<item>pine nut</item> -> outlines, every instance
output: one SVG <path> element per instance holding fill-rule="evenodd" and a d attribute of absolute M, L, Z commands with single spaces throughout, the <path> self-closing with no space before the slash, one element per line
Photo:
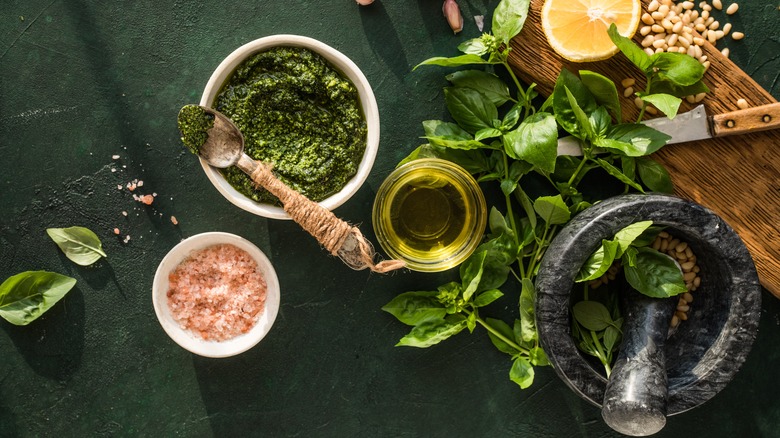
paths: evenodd
<path fill-rule="evenodd" d="M 640 34 L 643 36 L 647 36 L 652 30 L 650 26 L 642 26 L 640 29 Z"/>
<path fill-rule="evenodd" d="M 675 46 L 678 40 L 678 34 L 674 33 L 676 34 L 672 34 L 667 37 L 667 42 L 669 46 Z"/>
<path fill-rule="evenodd" d="M 701 46 L 697 45 L 695 46 L 694 46 L 696 54 L 695 58 L 701 58 L 702 55 L 703 57 L 703 52 Z"/>
<path fill-rule="evenodd" d="M 657 11 L 660 5 L 658 1 L 656 0 L 652 0 L 649 4 L 647 8 L 648 11 L 651 12 Z"/>
<path fill-rule="evenodd" d="M 680 305 L 682 306 L 677 306 L 677 311 L 686 312 L 688 312 L 690 309 L 691 308 L 687 305 Z"/>
<path fill-rule="evenodd" d="M 697 264 L 693 269 L 692 272 L 694 272 L 698 274 L 700 272 L 700 268 Z"/>
<path fill-rule="evenodd" d="M 661 231 L 658 235 L 659 238 L 663 239 L 667 239 L 671 236 L 670 235 L 669 233 L 665 231 Z"/>
<path fill-rule="evenodd" d="M 725 48 L 720 52 L 722 53 L 724 57 L 728 58 L 730 53 L 730 52 L 729 48 Z"/>
<path fill-rule="evenodd" d="M 673 28 L 673 24 L 668 19 L 664 18 L 661 23 L 662 27 L 667 30 L 672 30 Z"/>
<path fill-rule="evenodd" d="M 665 15 L 657 11 L 655 12 L 650 13 L 652 20 L 653 18 L 654 22 L 659 22 L 665 18 Z"/>
<path fill-rule="evenodd" d="M 716 8 L 718 10 L 722 10 L 722 4 L 721 0 L 712 0 L 712 6 Z"/>
<path fill-rule="evenodd" d="M 690 1 L 684 1 L 682 4 L 682 8 L 686 10 L 690 10 L 693 9 L 694 5 L 694 3 Z M 719 1 L 721 0 L 717 0 Z"/>
<path fill-rule="evenodd" d="M 698 46 L 704 45 L 705 41 L 703 38 L 699 37 L 694 37 L 693 39 L 693 43 Z"/>
<path fill-rule="evenodd" d="M 678 47 L 678 53 L 685 54 L 686 54 L 686 50 L 687 51 L 685 47 Z"/>
<path fill-rule="evenodd" d="M 676 328 L 680 323 L 680 319 L 679 318 L 676 314 L 672 316 L 671 323 L 670 323 L 672 328 Z"/>
<path fill-rule="evenodd" d="M 691 248 L 689 247 L 685 249 L 686 256 L 692 261 L 694 262 L 696 261 Z M 702 94 L 704 94 L 703 92 Z"/>
<path fill-rule="evenodd" d="M 642 40 L 641 45 L 641 46 L 646 48 L 651 46 L 655 40 L 655 39 L 652 35 L 648 35 Z"/>
<path fill-rule="evenodd" d="M 624 97 L 628 98 L 629 97 L 632 95 L 633 95 L 634 91 L 633 87 L 630 87 L 629 85 L 629 87 L 625 89 L 623 93 Z"/>
<path fill-rule="evenodd" d="M 725 36 L 725 32 L 722 30 L 719 30 L 715 31 L 716 38 L 717 40 L 721 39 Z"/>
<path fill-rule="evenodd" d="M 747 109 L 749 106 L 746 100 L 742 98 L 741 98 L 737 100 L 737 106 L 741 109 Z"/>
<path fill-rule="evenodd" d="M 636 82 L 634 78 L 626 78 L 621 81 L 621 85 L 625 88 L 633 86 Z"/>
<path fill-rule="evenodd" d="M 745 37 L 743 32 L 733 32 L 731 36 L 733 40 L 740 40 Z"/>
<path fill-rule="evenodd" d="M 664 52 L 664 48 L 662 47 L 658 48 L 656 48 L 654 52 L 654 54 L 659 53 L 660 53 Z"/>
<path fill-rule="evenodd" d="M 711 30 L 716 30 L 720 27 L 720 23 L 718 21 L 714 21 L 707 27 Z"/>
<path fill-rule="evenodd" d="M 643 23 L 647 25 L 651 25 L 655 22 L 651 15 L 647 13 L 646 13 L 642 15 L 641 19 Z"/>
<path fill-rule="evenodd" d="M 657 34 L 661 33 L 665 33 L 665 29 L 660 25 L 656 24 L 653 24 L 651 28 L 653 32 Z"/>
<path fill-rule="evenodd" d="M 701 12 L 700 17 L 704 20 L 708 20 L 706 19 L 710 18 L 710 13 L 708 9 L 703 9 L 702 14 Z"/>
<path fill-rule="evenodd" d="M 663 4 L 659 6 L 658 11 L 660 13 L 664 15 L 665 16 L 669 14 L 670 8 L 668 4 Z"/>
<path fill-rule="evenodd" d="M 648 47 L 644 48 L 645 53 L 646 53 L 650 56 L 651 56 L 655 53 L 654 50 L 653 50 Z"/>
<path fill-rule="evenodd" d="M 690 96 L 685 96 L 685 99 L 687 102 L 692 104 L 695 103 L 695 99 L 693 95 L 688 95 Z"/>
<path fill-rule="evenodd" d="M 709 68 L 711 64 L 711 63 L 709 60 L 702 63 L 702 64 L 705 69 L 705 70 L 709 69 Z"/>
<path fill-rule="evenodd" d="M 727 23 L 723 26 L 722 31 L 725 33 L 723 34 L 728 34 L 730 31 L 732 27 L 731 23 Z"/>
<path fill-rule="evenodd" d="M 680 33 L 683 27 L 683 22 L 681 21 L 679 21 L 673 25 L 672 30 L 673 32 L 677 34 Z"/>
<path fill-rule="evenodd" d="M 653 47 L 658 48 L 662 48 L 667 45 L 666 41 L 663 39 L 657 39 L 659 40 L 655 40 L 652 44 Z"/>
<path fill-rule="evenodd" d="M 737 3 L 733 3 L 727 8 L 726 13 L 728 15 L 732 15 L 738 11 L 738 9 L 739 5 Z"/>
<path fill-rule="evenodd" d="M 688 319 L 687 313 L 678 311 L 676 313 L 675 311 L 675 316 L 677 316 L 680 320 L 684 321 Z"/>
<path fill-rule="evenodd" d="M 683 295 L 683 299 L 688 303 L 690 304 L 693 300 L 693 296 L 691 293 L 687 292 L 686 291 Z"/>
<path fill-rule="evenodd" d="M 695 29 L 699 32 L 704 32 L 706 29 L 706 27 L 703 21 L 699 23 L 698 22 L 695 26 Z"/>
<path fill-rule="evenodd" d="M 637 96 L 634 100 L 634 102 L 635 106 L 639 109 L 641 109 L 643 105 L 643 101 L 638 97 Z"/>
<path fill-rule="evenodd" d="M 717 40 L 717 34 L 714 32 L 709 32 L 707 35 L 707 39 L 711 44 L 715 44 L 715 43 Z"/>
<path fill-rule="evenodd" d="M 647 106 L 646 108 L 646 112 L 652 115 L 657 115 L 658 113 L 657 109 L 656 108 L 651 106 Z"/>
<path fill-rule="evenodd" d="M 709 27 L 711 24 L 715 22 L 715 21 L 714 17 L 711 17 L 711 16 L 707 18 L 706 19 L 704 23 L 704 24 Z"/>
<path fill-rule="evenodd" d="M 701 277 L 699 277 L 697 276 L 693 281 L 693 283 L 694 287 L 698 288 L 701 284 Z"/>
<path fill-rule="evenodd" d="M 683 263 L 680 265 L 684 272 L 687 272 L 692 271 L 692 270 L 695 265 L 695 263 L 690 261 Z"/>
<path fill-rule="evenodd" d="M 677 40 L 680 45 L 687 50 L 687 49 L 690 45 L 691 44 L 689 40 L 684 37 L 680 36 Z"/>
<path fill-rule="evenodd" d="M 699 62 L 702 63 L 704 63 L 706 60 L 707 62 L 708 56 L 705 55 L 700 58 L 699 57 Z"/>
<path fill-rule="evenodd" d="M 692 45 L 688 47 L 687 52 L 686 52 L 688 56 L 695 57 L 696 52 L 695 51 L 695 47 L 697 46 Z"/>

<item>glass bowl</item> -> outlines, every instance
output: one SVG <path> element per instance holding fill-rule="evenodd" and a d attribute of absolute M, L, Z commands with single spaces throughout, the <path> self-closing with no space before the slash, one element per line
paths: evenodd
<path fill-rule="evenodd" d="M 463 168 L 449 161 L 436 158 L 425 158 L 412 161 L 396 168 L 379 187 L 374 204 L 372 219 L 378 242 L 390 257 L 403 260 L 409 269 L 424 272 L 444 271 L 458 265 L 473 253 L 482 240 L 486 224 L 486 204 L 482 191 L 474 178 Z"/>

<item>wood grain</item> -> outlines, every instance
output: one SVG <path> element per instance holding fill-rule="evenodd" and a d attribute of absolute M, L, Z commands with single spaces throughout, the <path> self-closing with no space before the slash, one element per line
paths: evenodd
<path fill-rule="evenodd" d="M 756 132 L 780 127 L 780 102 L 766 105 L 749 108 L 729 113 L 713 115 L 712 120 L 712 131 L 715 136 L 723 136 L 741 134 L 749 132 Z"/>
<path fill-rule="evenodd" d="M 763 286 L 780 299 L 780 167 L 780 130 L 771 130 L 755 133 L 672 145 L 656 153 L 653 157 L 663 163 L 672 175 L 678 196 L 695 201 L 713 210 L 736 230 L 752 254 Z M 549 95 L 561 69 L 566 68 L 574 72 L 583 69 L 593 70 L 610 78 L 618 84 L 625 78 L 635 78 L 640 89 L 644 87 L 644 75 L 620 54 L 607 60 L 593 63 L 574 63 L 564 60 L 549 47 L 540 25 L 540 11 L 544 0 L 532 0 L 528 18 L 523 30 L 511 43 L 512 51 L 508 60 L 519 78 L 527 83 L 537 82 L 537 90 L 544 95 Z M 703 101 L 709 115 L 739 110 L 736 101 L 743 97 L 752 107 L 775 102 L 774 98 L 717 49 L 707 42 L 704 52 L 712 63 L 703 80 L 711 91 Z M 639 112 L 630 98 L 621 98 L 624 119 L 635 120 Z M 694 106 L 684 101 L 680 111 L 687 111 Z M 645 6 L 650 0 L 643 0 Z"/>

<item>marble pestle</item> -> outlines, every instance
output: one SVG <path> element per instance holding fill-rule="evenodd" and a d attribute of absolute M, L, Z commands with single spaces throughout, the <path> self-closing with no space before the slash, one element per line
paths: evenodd
<path fill-rule="evenodd" d="M 624 284 L 620 297 L 625 322 L 623 326 L 623 340 L 605 391 L 602 407 L 602 417 L 611 428 L 623 434 L 633 436 L 644 436 L 651 435 L 661 430 L 666 424 L 668 393 L 666 362 L 664 346 L 668 334 L 670 321 L 676 309 L 678 298 L 652 298 L 638 292 L 629 285 Z"/>

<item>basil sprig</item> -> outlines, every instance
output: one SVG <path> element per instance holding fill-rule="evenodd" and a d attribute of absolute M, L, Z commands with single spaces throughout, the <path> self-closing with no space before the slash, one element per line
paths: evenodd
<path fill-rule="evenodd" d="M 510 40 L 520 33 L 528 13 L 529 0 L 501 0 L 493 14 L 492 31 L 459 44 L 460 56 L 428 58 L 416 66 L 470 67 L 448 75 L 443 97 L 452 120 L 428 120 L 423 122 L 424 142 L 400 163 L 426 157 L 438 157 L 460 164 L 484 185 L 493 181 L 504 198 L 489 210 L 489 228 L 481 245 L 459 268 L 459 279 L 430 290 L 404 292 L 382 308 L 412 329 L 396 345 L 423 348 L 433 346 L 467 329 L 471 332 L 482 326 L 495 347 L 510 358 L 509 378 L 524 389 L 533 384 L 534 367 L 550 364 L 540 345 L 535 320 L 535 280 L 541 259 L 555 235 L 572 217 L 610 193 L 655 191 L 672 192 L 673 185 L 666 169 L 648 156 L 666 145 L 669 136 L 635 121 L 622 121 L 619 96 L 613 80 L 592 71 L 561 71 L 550 97 L 538 105 L 535 84 L 524 87 L 509 66 Z M 617 38 L 609 31 L 618 48 L 647 76 L 647 89 L 638 93 L 645 103 L 652 103 L 671 118 L 677 113 L 678 98 L 706 88 L 701 82 L 703 71 L 681 56 L 647 55 L 629 39 Z M 645 248 L 632 247 L 631 230 L 627 230 L 604 248 L 604 254 L 589 265 L 593 276 L 609 258 L 627 256 L 640 284 L 653 282 L 661 262 L 645 254 Z M 576 311 L 589 327 L 601 329 L 595 340 L 586 326 L 580 332 L 589 336 L 578 337 L 590 351 L 598 351 L 605 363 L 619 344 L 621 316 L 599 309 L 601 325 L 593 325 L 590 312 Z M 518 281 L 517 316 L 509 323 L 486 315 L 489 308 L 508 294 L 500 290 L 510 278 Z M 558 134 L 562 130 L 578 138 L 583 151 L 583 157 L 557 156 Z M 511 81 L 507 83 L 494 71 L 502 68 Z"/>

